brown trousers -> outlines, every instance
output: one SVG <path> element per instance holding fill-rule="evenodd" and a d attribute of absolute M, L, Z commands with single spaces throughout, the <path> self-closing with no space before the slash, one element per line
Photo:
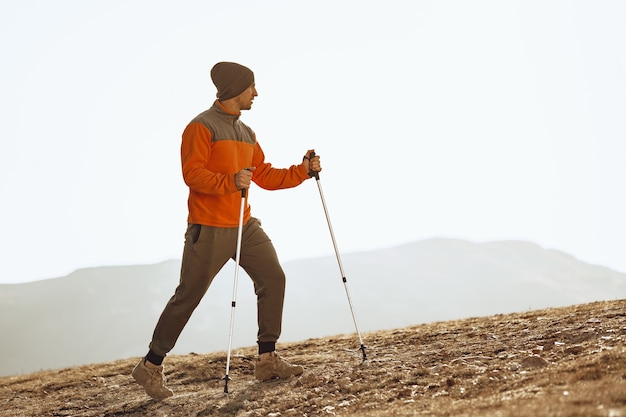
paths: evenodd
<path fill-rule="evenodd" d="M 238 228 L 223 228 L 195 225 L 189 225 L 186 232 L 181 271 L 179 284 L 160 317 L 153 334 L 150 349 L 157 355 L 164 356 L 172 350 L 185 325 L 205 294 L 215 276 L 230 258 L 235 260 Z M 279 263 L 273 244 L 261 227 L 260 222 L 252 217 L 243 228 L 240 265 L 252 279 L 257 297 L 258 333 L 257 337 L 259 342 L 276 342 L 280 336 L 285 288 L 285 275 Z"/>

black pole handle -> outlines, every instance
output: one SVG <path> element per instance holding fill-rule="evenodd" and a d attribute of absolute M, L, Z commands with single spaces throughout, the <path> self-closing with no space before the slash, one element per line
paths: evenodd
<path fill-rule="evenodd" d="M 241 191 L 241 197 L 244 198 L 246 197 L 247 189 L 248 188 L 242 188 Z M 253 169 L 249 167 L 244 169 L 247 170 L 251 172 Z"/>
<path fill-rule="evenodd" d="M 314 177 L 317 180 L 319 180 L 319 172 L 311 170 L 309 170 L 308 174 L 310 177 Z M 316 156 L 315 151 L 312 151 L 308 156 L 309 161 L 312 158 Z"/>

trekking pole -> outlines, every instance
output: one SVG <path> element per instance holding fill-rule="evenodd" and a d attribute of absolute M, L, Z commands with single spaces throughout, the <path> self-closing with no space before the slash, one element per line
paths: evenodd
<path fill-rule="evenodd" d="M 361 349 L 364 362 L 366 359 L 366 353 L 364 344 L 358 326 L 347 283 L 347 279 L 343 267 L 335 237 L 331 223 L 319 176 L 319 172 L 314 171 L 310 171 L 309 175 L 315 177 L 325 214 L 338 264 L 348 301 L 352 317 L 358 337 L 360 345 L 360 351 Z M 315 156 L 315 152 L 311 152 L 310 157 L 311 158 Z"/>
<path fill-rule="evenodd" d="M 243 223 L 246 193 L 246 187 L 241 190 L 241 201 L 239 218 L 236 253 L 235 264 L 235 270 L 233 292 L 231 306 L 231 311 L 229 335 L 228 350 L 226 366 L 224 393 L 228 393 L 229 372 L 233 333 L 236 302 L 238 279 L 239 267 L 241 251 L 241 247 Z"/>

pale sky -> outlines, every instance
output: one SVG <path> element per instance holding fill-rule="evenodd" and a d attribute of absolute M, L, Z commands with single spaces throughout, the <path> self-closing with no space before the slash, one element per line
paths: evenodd
<path fill-rule="evenodd" d="M 626 272 L 626 196 L 626 1 L 317 1 L 131 1 L 1 1 L 0 7 L 0 283 L 15 283 L 57 277 L 85 267 L 152 263 L 181 257 L 186 220 L 186 189 L 180 171 L 179 150 L 181 133 L 190 119 L 211 105 L 216 94 L 208 73 L 214 63 L 224 60 L 240 62 L 254 70 L 259 96 L 241 119 L 254 129 L 269 161 L 279 168 L 299 162 L 306 149 L 315 148 L 325 169 L 320 178 L 341 252 L 377 249 L 433 237 L 461 238 L 477 242 L 508 239 L 525 240 L 568 253 L 584 261 Z M 283 261 L 334 254 L 315 181 L 311 179 L 297 189 L 271 192 L 254 187 L 250 193 L 253 214 L 261 219 Z"/>

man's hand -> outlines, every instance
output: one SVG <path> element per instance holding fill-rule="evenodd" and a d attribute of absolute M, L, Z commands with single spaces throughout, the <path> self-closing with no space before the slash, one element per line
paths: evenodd
<path fill-rule="evenodd" d="M 319 172 L 322 170 L 320 162 L 320 156 L 315 154 L 314 150 L 308 150 L 305 155 L 303 160 L 303 164 L 307 172 Z M 314 154 L 316 156 L 310 156 Z"/>
<path fill-rule="evenodd" d="M 235 184 L 238 190 L 246 189 L 250 187 L 251 177 L 252 179 L 252 173 L 257 167 L 249 167 L 240 171 L 235 174 Z"/>

